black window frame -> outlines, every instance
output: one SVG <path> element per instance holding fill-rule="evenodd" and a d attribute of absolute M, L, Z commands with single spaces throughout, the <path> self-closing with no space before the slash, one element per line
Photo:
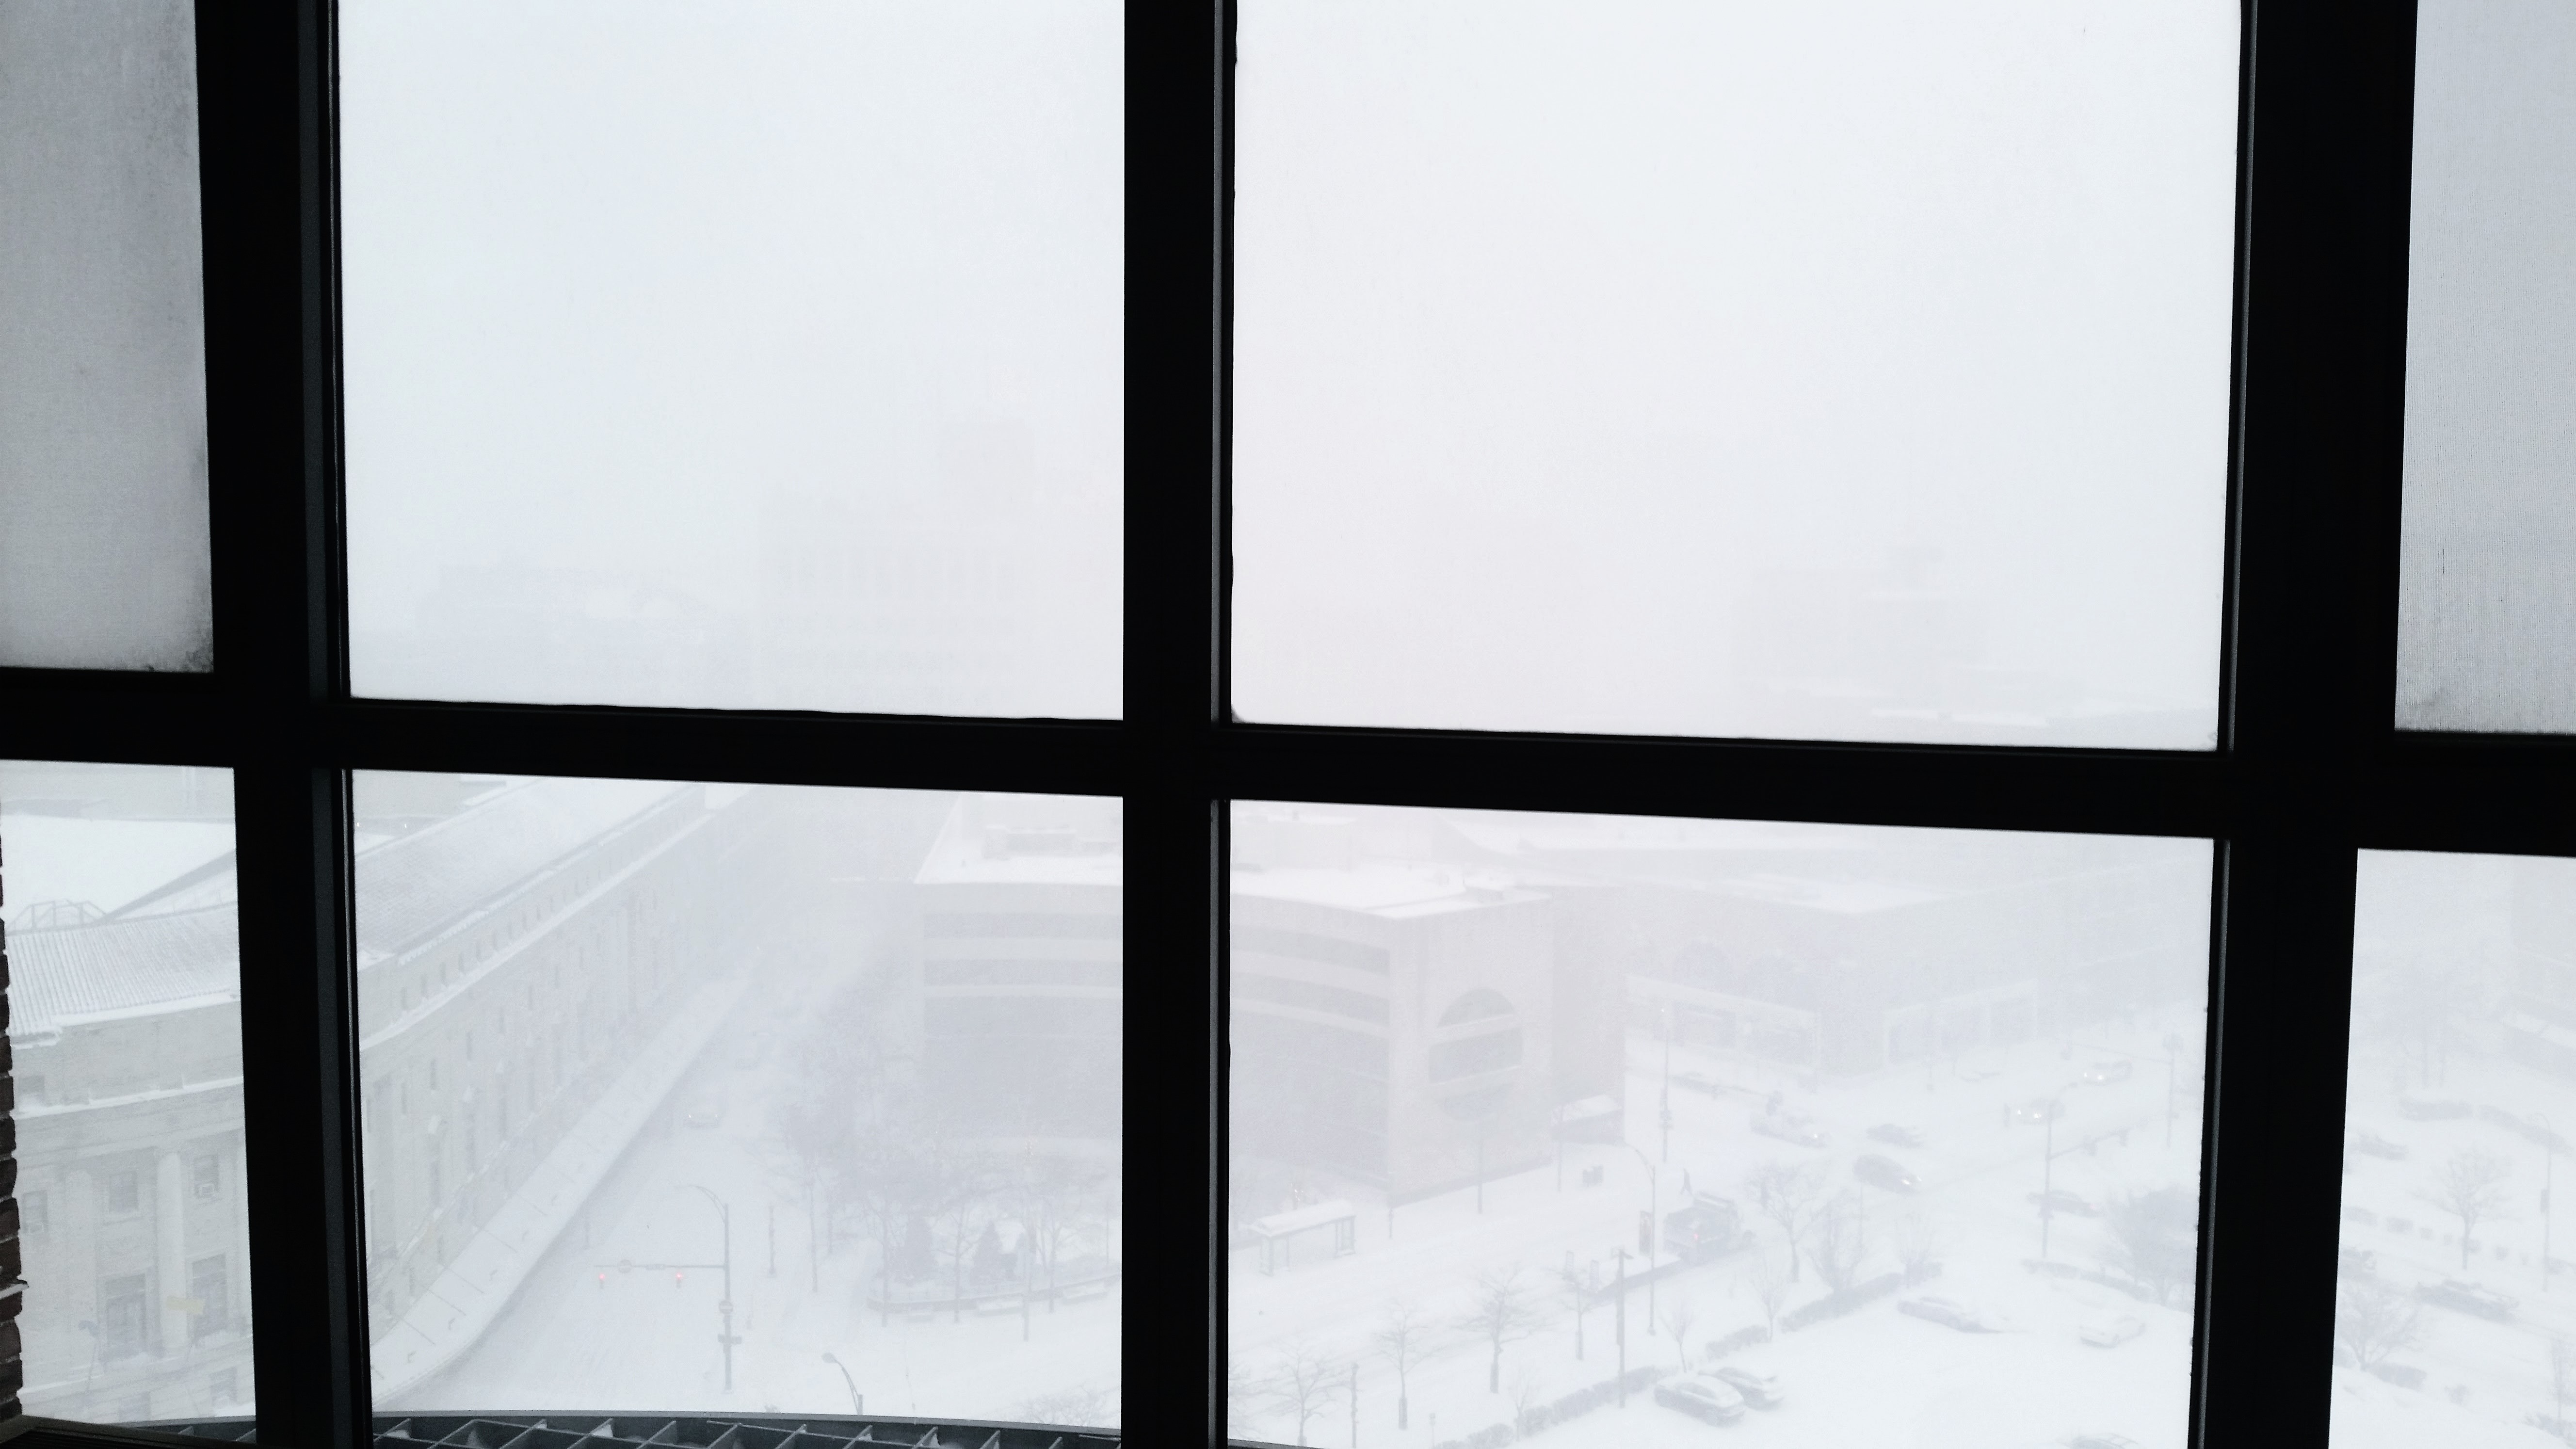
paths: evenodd
<path fill-rule="evenodd" d="M 1129 1132 L 1129 1241 L 1206 1248 L 1135 1255 L 1123 1289 L 1124 1433 L 1137 1443 L 1223 1442 L 1224 802 L 1248 798 L 2206 837 L 2217 841 L 2193 1443 L 2324 1444 L 2327 1425 L 2356 849 L 2576 854 L 2576 738 L 2405 733 L 2394 728 L 2397 555 L 2414 22 L 2411 0 L 2244 0 L 2224 667 L 2217 748 L 2205 754 L 1261 726 L 1229 718 L 1226 596 L 1231 4 L 1212 0 L 1128 8 L 1124 719 L 1113 723 L 393 702 L 351 698 L 344 651 L 331 0 L 198 1 L 216 664 L 207 676 L 0 669 L 0 757 L 230 767 L 237 800 L 248 1195 L 260 1441 L 351 1449 L 369 1442 L 346 771 L 368 767 L 1118 795 L 1125 799 L 1126 1024 Z"/>

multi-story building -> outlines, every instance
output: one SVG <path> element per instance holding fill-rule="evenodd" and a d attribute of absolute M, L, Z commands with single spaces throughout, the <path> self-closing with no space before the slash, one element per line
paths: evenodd
<path fill-rule="evenodd" d="M 916 874 L 911 901 L 917 920 L 919 1042 L 923 1099 L 946 1132 L 970 1136 L 1107 1144 L 1120 1139 L 1124 997 L 1120 803 L 1111 799 L 985 795 L 960 797 Z"/>

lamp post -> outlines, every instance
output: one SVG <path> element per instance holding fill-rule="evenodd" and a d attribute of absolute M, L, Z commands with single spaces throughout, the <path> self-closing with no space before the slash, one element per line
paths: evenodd
<path fill-rule="evenodd" d="M 1664 1030 L 1663 1066 L 1659 1105 L 1660 1145 L 1660 1161 L 1669 1162 L 1669 1142 L 1674 1120 L 1670 1097 L 1675 1013 L 1674 1002 L 1664 1002 L 1661 1008 Z"/>
<path fill-rule="evenodd" d="M 2544 1132 L 2544 1186 L 2540 1199 L 2544 1235 L 2542 1261 L 2543 1292 L 2550 1290 L 2553 1267 L 2551 1256 L 2552 1234 L 2552 1188 L 2554 1184 L 2554 1161 L 2557 1136 L 2546 1114 L 2533 1114 Z"/>
<path fill-rule="evenodd" d="M 2074 1084 L 2061 1087 L 2047 1099 L 2042 1111 L 2044 1126 L 2043 1169 L 2043 1188 L 2040 1205 L 2040 1215 L 2042 1235 L 2041 1248 L 2042 1262 L 2049 1261 L 2050 1228 L 2054 1213 L 2053 1192 L 2053 1131 L 2055 1117 L 2060 1114 L 2065 1094 Z"/>
<path fill-rule="evenodd" d="M 848 1369 L 832 1352 L 824 1352 L 821 1360 L 836 1367 L 840 1372 L 851 1395 L 854 1416 L 864 1415 L 863 1398 L 857 1389 Z"/>
<path fill-rule="evenodd" d="M 1616 1250 L 1618 1260 L 1616 1301 L 1617 1307 L 1614 1337 L 1617 1349 L 1617 1405 L 1624 1410 L 1627 1383 L 1625 1355 L 1626 1333 L 1625 1293 L 1627 1250 L 1620 1248 Z"/>
<path fill-rule="evenodd" d="M 721 1324 L 719 1340 L 723 1353 L 725 1391 L 732 1389 L 732 1364 L 733 1348 L 739 1340 L 731 1333 L 731 1318 L 734 1304 L 731 1294 L 730 1261 L 730 1208 L 712 1189 L 696 1184 L 687 1185 L 707 1197 L 719 1212 L 723 1235 L 723 1254 L 721 1263 L 723 1295 L 719 1305 Z"/>
<path fill-rule="evenodd" d="M 1655 1331 L 1656 1313 L 1655 1254 L 1660 1233 L 1659 1212 L 1659 1167 L 1641 1149 L 1629 1144 L 1649 1173 L 1650 1198 L 1645 1232 L 1640 1243 L 1640 1255 L 1644 1262 L 1649 1294 L 1649 1334 Z"/>

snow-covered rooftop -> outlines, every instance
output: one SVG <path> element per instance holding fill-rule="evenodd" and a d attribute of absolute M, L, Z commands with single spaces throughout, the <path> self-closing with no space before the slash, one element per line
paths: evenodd
<path fill-rule="evenodd" d="M 1507 876 L 1471 868 L 1389 860 L 1370 860 L 1343 867 L 1236 868 L 1230 875 L 1231 891 L 1240 896 L 1299 902 L 1400 919 L 1482 909 L 1541 898 Z"/>
<path fill-rule="evenodd" d="M 953 808 L 915 877 L 919 884 L 1023 884 L 1117 886 L 1122 880 L 1118 802 L 1075 797 L 982 795 L 962 797 Z"/>
<path fill-rule="evenodd" d="M 239 958 L 235 909 L 223 906 L 188 912 L 101 921 L 71 928 L 10 932 L 9 1031 L 13 1037 L 45 1035 L 80 1020 L 226 999 L 238 992 Z"/>

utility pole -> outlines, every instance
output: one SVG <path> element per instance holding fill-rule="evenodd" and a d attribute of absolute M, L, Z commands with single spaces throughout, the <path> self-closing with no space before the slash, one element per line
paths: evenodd
<path fill-rule="evenodd" d="M 1625 1357 L 1626 1331 L 1625 1298 L 1625 1263 L 1629 1253 L 1623 1248 L 1618 1249 L 1617 1314 L 1615 1337 L 1617 1348 L 1617 1407 L 1624 1409 L 1626 1396 Z"/>
<path fill-rule="evenodd" d="M 1675 1011 L 1673 1002 L 1665 1002 L 1662 1008 L 1664 1035 L 1663 1065 L 1659 1107 L 1659 1120 L 1661 1137 L 1660 1162 L 1669 1163 L 1669 1147 L 1671 1131 L 1674 1123 L 1670 1094 Z"/>
<path fill-rule="evenodd" d="M 699 1185 L 689 1185 L 706 1196 L 719 1212 L 724 1242 L 721 1265 L 723 1295 L 719 1305 L 721 1323 L 719 1341 L 723 1354 L 725 1391 L 730 1392 L 733 1386 L 733 1348 L 741 1341 L 730 1331 L 734 1304 L 731 1287 L 730 1214 L 729 1206 L 709 1188 Z"/>

